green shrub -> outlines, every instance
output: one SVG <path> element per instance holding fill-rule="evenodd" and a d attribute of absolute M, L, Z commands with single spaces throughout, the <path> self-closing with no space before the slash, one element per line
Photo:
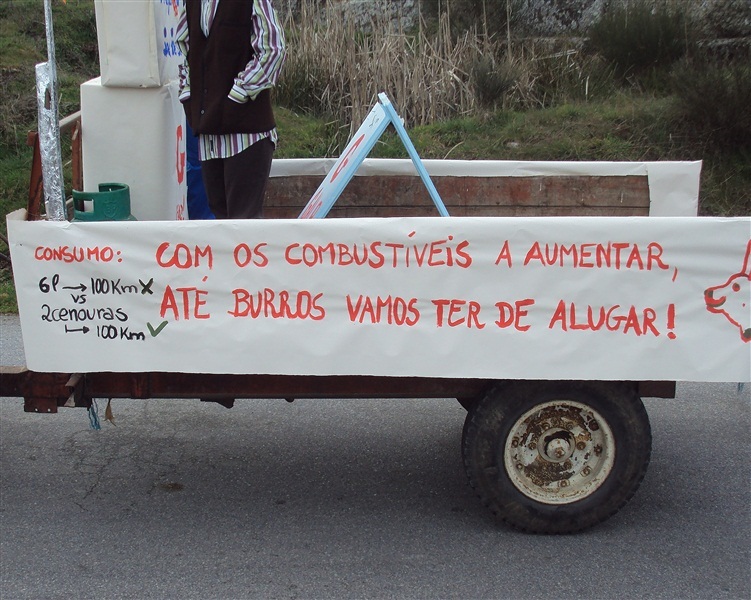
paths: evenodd
<path fill-rule="evenodd" d="M 617 88 L 612 67 L 600 57 L 574 49 L 568 49 L 561 51 L 536 57 L 533 66 L 534 93 L 538 106 L 553 106 L 564 103 L 581 101 L 585 102 L 606 97 L 612 94 Z"/>
<path fill-rule="evenodd" d="M 503 105 L 504 98 L 514 87 L 518 78 L 518 74 L 512 63 L 505 60 L 497 61 L 486 55 L 481 55 L 473 60 L 470 71 L 472 86 L 479 106 L 486 108 L 495 108 Z"/>
<path fill-rule="evenodd" d="M 309 114 L 315 114 L 321 102 L 320 94 L 326 85 L 326 75 L 317 63 L 301 59 L 299 60 L 288 60 L 281 78 L 274 92 L 276 100 L 279 104 L 293 110 Z"/>
<path fill-rule="evenodd" d="M 508 25 L 515 26 L 524 0 L 422 0 L 421 5 L 424 17 L 434 20 L 441 14 L 448 16 L 451 32 L 454 36 L 458 36 L 471 29 L 483 34 L 487 33 L 490 37 L 505 37 Z"/>
<path fill-rule="evenodd" d="M 686 61 L 676 67 L 671 74 L 671 84 L 677 100 L 678 110 L 677 118 L 695 135 L 716 148 L 723 148 L 728 150 L 751 149 L 751 65 L 745 62 L 729 63 Z"/>
<path fill-rule="evenodd" d="M 738 38 L 751 36 L 751 2 L 747 0 L 711 0 L 707 6 L 704 18 L 709 34 L 717 37 L 728 38 Z"/>
<path fill-rule="evenodd" d="M 669 67 L 686 54 L 692 36 L 690 23 L 683 5 L 678 3 L 656 3 L 646 0 L 628 0 L 624 2 L 610 3 L 603 12 L 601 16 L 589 29 L 589 46 L 614 65 L 619 76 L 642 75 L 656 69 Z"/>

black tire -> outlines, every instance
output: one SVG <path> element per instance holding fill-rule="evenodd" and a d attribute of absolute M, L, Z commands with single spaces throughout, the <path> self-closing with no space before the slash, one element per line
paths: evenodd
<path fill-rule="evenodd" d="M 651 430 L 647 414 L 633 383 L 574 381 L 511 381 L 496 385 L 470 409 L 465 422 L 462 444 L 463 461 L 470 483 L 484 504 L 503 522 L 521 530 L 535 533 L 560 534 L 578 532 L 605 521 L 626 504 L 637 490 L 647 470 L 651 452 Z"/>
<path fill-rule="evenodd" d="M 480 400 L 486 395 L 488 391 L 494 384 L 494 382 L 488 382 L 482 391 L 472 396 L 466 396 L 457 398 L 457 400 L 464 409 L 468 411 Z"/>
<path fill-rule="evenodd" d="M 471 410 L 472 406 L 477 403 L 480 398 L 474 397 L 464 397 L 460 398 L 457 398 L 457 400 L 462 407 L 467 411 Z"/>

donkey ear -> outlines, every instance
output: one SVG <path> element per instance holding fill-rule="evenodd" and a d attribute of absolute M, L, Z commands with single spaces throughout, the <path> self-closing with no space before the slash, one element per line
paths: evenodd
<path fill-rule="evenodd" d="M 751 277 L 751 240 L 749 240 L 747 247 L 742 269 L 741 274 Z"/>

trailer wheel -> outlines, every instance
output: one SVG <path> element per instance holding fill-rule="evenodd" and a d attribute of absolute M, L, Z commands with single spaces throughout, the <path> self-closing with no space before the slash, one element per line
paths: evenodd
<path fill-rule="evenodd" d="M 651 451 L 651 430 L 646 412 L 633 384 L 611 382 L 540 381 L 512 381 L 494 387 L 472 407 L 465 422 L 462 445 L 464 463 L 470 483 L 486 506 L 502 521 L 516 528 L 530 532 L 556 534 L 577 532 L 606 520 L 626 504 L 636 491 L 646 473 Z"/>
<path fill-rule="evenodd" d="M 457 400 L 462 407 L 466 410 L 469 411 L 472 407 L 477 401 L 477 398 L 467 397 L 456 398 Z"/>

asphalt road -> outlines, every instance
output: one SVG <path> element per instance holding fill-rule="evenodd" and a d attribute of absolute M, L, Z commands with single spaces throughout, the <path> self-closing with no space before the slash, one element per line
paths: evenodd
<path fill-rule="evenodd" d="M 0 599 L 156 599 L 331 598 L 522 599 L 751 598 L 751 550 L 750 470 L 751 388 L 729 384 L 680 384 L 676 400 L 645 399 L 654 433 L 652 465 L 633 501 L 609 521 L 580 535 L 555 537 L 524 535 L 495 524 L 467 485 L 459 452 L 464 410 L 453 400 L 355 400 L 241 401 L 233 410 L 192 400 L 117 400 L 112 403 L 115 425 L 103 421 L 100 432 L 91 429 L 84 409 L 63 409 L 56 415 L 24 414 L 20 399 L 0 399 Z M 24 364 L 17 318 L 0 316 L 0 359 L 3 365 Z"/>

